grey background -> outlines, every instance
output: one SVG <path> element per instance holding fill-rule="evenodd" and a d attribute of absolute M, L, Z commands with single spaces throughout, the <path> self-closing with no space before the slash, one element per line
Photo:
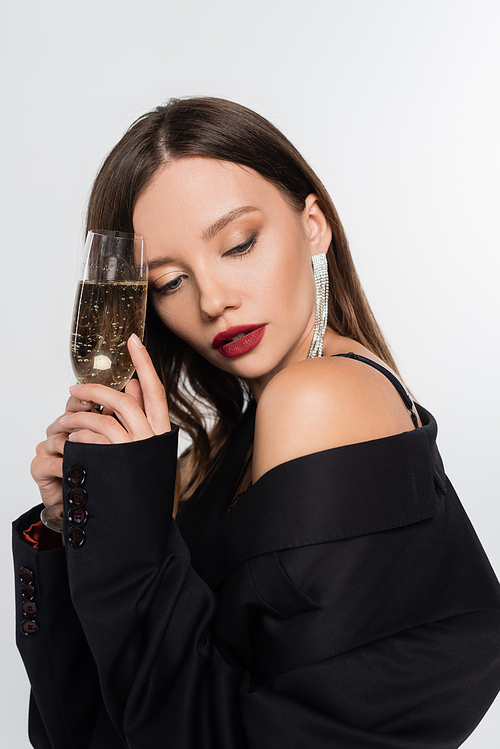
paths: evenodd
<path fill-rule="evenodd" d="M 2 75 L 2 312 L 2 502 L 0 582 L 4 612 L 0 620 L 0 744 L 11 749 L 27 749 L 28 682 L 14 645 L 13 588 L 9 533 L 10 521 L 39 500 L 28 466 L 48 424 L 62 412 L 72 378 L 68 357 L 68 335 L 85 203 L 95 172 L 107 152 L 136 117 L 174 95 L 209 94 L 233 99 L 259 111 L 280 127 L 305 155 L 330 190 L 348 234 L 364 287 L 411 390 L 438 419 L 440 448 L 447 468 L 496 570 L 500 573 L 498 461 L 498 331 L 500 112 L 499 4 L 494 0 L 321 0 L 306 3 L 293 0 L 227 0 L 168 2 L 117 0 L 88 0 L 84 3 L 28 0 L 4 8 L 0 50 Z M 467 749 L 496 747 L 500 721 L 500 699 L 465 745 Z"/>

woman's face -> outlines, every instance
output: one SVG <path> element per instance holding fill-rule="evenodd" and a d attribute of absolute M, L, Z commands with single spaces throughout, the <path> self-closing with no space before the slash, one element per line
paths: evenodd
<path fill-rule="evenodd" d="M 217 367 L 247 380 L 257 396 L 272 376 L 292 362 L 307 358 L 315 321 L 315 292 L 310 255 L 326 252 L 332 235 L 314 195 L 307 196 L 305 211 L 298 215 L 274 186 L 254 171 L 229 162 L 200 157 L 187 157 L 163 165 L 137 201 L 133 217 L 134 231 L 147 237 L 148 245 L 150 294 L 157 313 L 167 327 Z M 240 342 L 229 342 L 236 334 Z"/>

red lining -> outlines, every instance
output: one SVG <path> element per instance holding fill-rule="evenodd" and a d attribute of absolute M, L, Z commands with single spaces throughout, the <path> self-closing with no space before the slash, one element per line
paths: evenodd
<path fill-rule="evenodd" d="M 28 529 L 23 531 L 23 535 L 24 541 L 38 551 L 44 551 L 56 549 L 62 546 L 62 535 L 50 530 L 39 521 L 31 525 Z"/>

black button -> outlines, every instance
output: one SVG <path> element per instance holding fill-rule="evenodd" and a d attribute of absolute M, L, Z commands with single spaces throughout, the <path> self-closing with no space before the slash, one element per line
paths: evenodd
<path fill-rule="evenodd" d="M 39 625 L 34 621 L 26 620 L 21 623 L 21 630 L 23 634 L 29 637 L 32 637 L 37 635 L 39 631 Z"/>
<path fill-rule="evenodd" d="M 25 584 L 21 585 L 21 591 L 22 595 L 25 600 L 31 600 L 34 598 L 35 592 L 34 587 L 29 585 Z"/>
<path fill-rule="evenodd" d="M 85 541 L 85 532 L 82 528 L 74 527 L 69 530 L 68 534 L 68 538 L 70 545 L 76 548 L 81 547 Z"/>
<path fill-rule="evenodd" d="M 80 526 L 84 524 L 87 521 L 88 515 L 87 511 L 82 507 L 77 506 L 70 509 L 68 516 L 69 521 L 74 524 Z"/>
<path fill-rule="evenodd" d="M 82 488 L 76 488 L 76 487 L 69 490 L 68 495 L 68 499 L 71 504 L 78 505 L 82 505 L 86 502 L 87 498 L 87 492 Z"/>
<path fill-rule="evenodd" d="M 24 601 L 22 605 L 22 611 L 25 616 L 34 617 L 38 614 L 38 609 L 35 603 L 31 601 Z"/>
<path fill-rule="evenodd" d="M 74 466 L 69 469 L 68 474 L 68 479 L 69 483 L 75 486 L 83 484 L 85 480 L 86 474 L 85 470 L 79 466 Z"/>
<path fill-rule="evenodd" d="M 22 582 L 28 584 L 28 585 L 32 583 L 34 579 L 34 575 L 32 571 L 29 569 L 25 567 L 23 567 L 20 571 L 19 575 Z"/>

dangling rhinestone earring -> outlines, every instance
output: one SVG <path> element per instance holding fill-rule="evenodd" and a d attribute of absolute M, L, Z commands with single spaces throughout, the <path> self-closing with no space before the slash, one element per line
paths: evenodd
<path fill-rule="evenodd" d="M 327 257 L 325 252 L 312 256 L 313 271 L 316 290 L 316 311 L 314 331 L 308 358 L 321 357 L 323 353 L 323 341 L 327 324 L 328 308 L 329 283 Z"/>

